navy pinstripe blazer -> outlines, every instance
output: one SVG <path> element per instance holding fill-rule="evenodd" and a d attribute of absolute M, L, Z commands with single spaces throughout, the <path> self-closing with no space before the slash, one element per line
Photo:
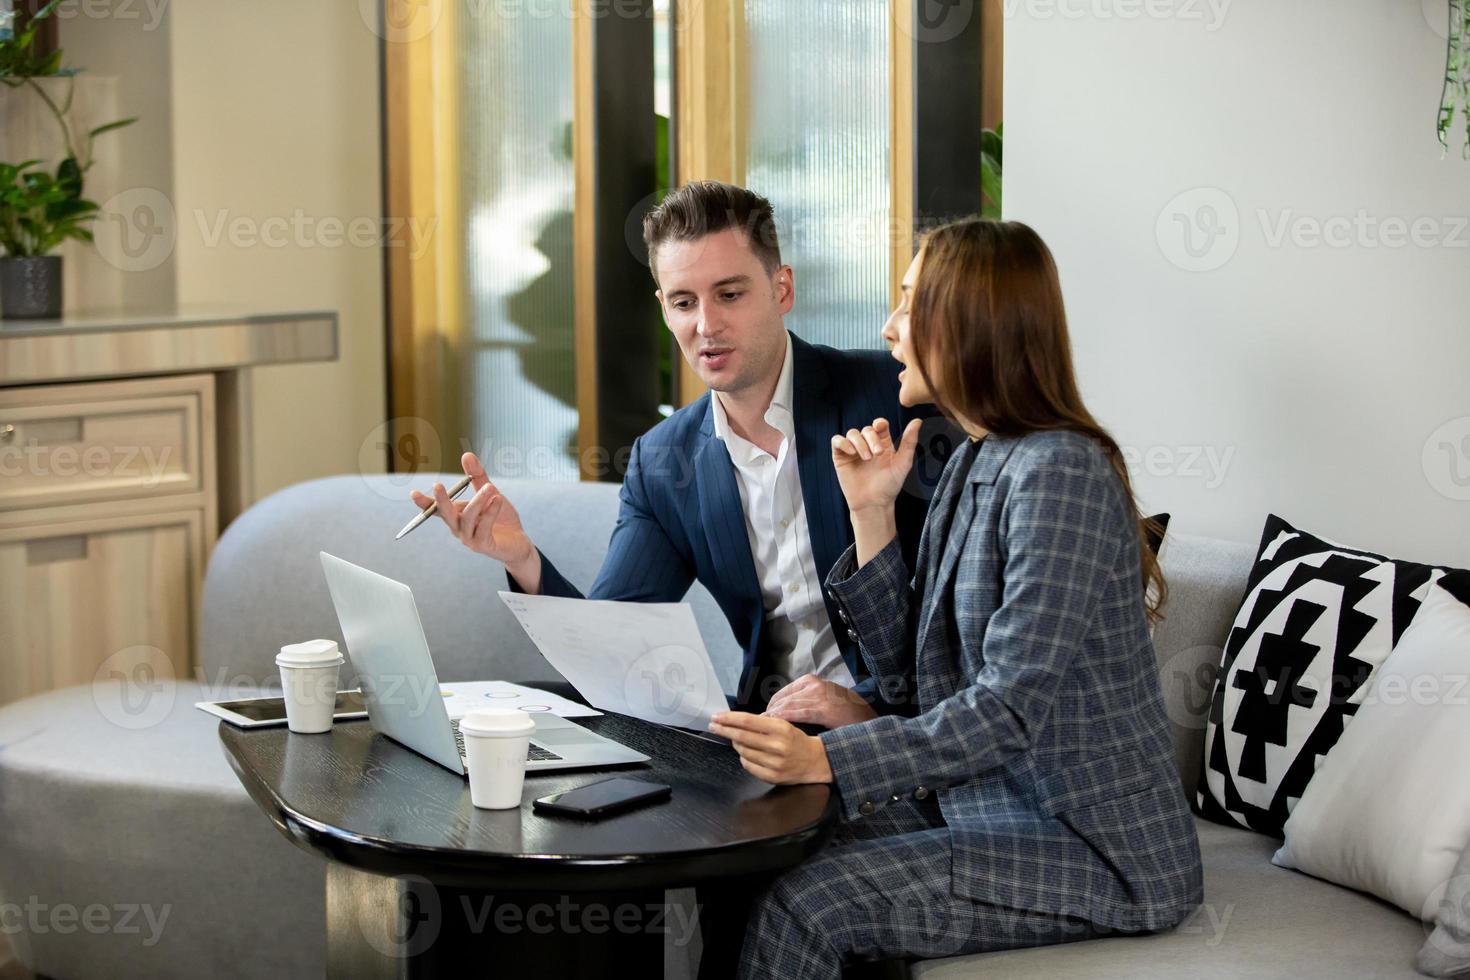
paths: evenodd
<path fill-rule="evenodd" d="M 705 585 L 720 606 L 744 652 L 742 676 L 731 705 L 758 712 L 788 679 L 775 675 L 761 594 L 733 465 L 724 443 L 715 437 L 709 392 L 652 428 L 634 443 L 620 495 L 620 511 L 602 567 L 586 598 L 658 602 L 680 601 L 695 579 Z M 848 511 L 831 460 L 831 435 L 886 417 L 897 433 L 913 415 L 933 416 L 932 409 L 907 413 L 898 402 L 900 364 L 884 350 L 845 351 L 807 343 L 793 335 L 793 409 L 799 476 L 818 574 L 823 577 L 853 539 Z M 833 601 L 826 597 L 840 649 L 862 695 L 881 713 L 911 711 L 896 687 L 889 690 L 893 703 L 884 700 L 846 629 L 838 628 Z M 899 504 L 900 537 L 911 562 L 923 524 L 928 495 L 905 494 Z M 548 596 L 583 597 L 543 554 L 541 591 Z M 930 444 L 931 459 L 944 449 Z"/>
<path fill-rule="evenodd" d="M 1117 929 L 1149 930 L 1175 926 L 1202 898 L 1202 875 L 1196 829 L 1176 770 L 1156 661 L 1145 617 L 1135 514 L 1103 450 L 1093 440 L 1073 432 L 1041 432 L 1010 438 L 991 435 L 951 457 L 930 506 L 912 577 L 893 543 L 858 570 L 850 549 L 827 578 L 872 674 L 916 672 L 919 713 L 913 717 L 886 717 L 821 733 L 847 819 L 859 819 L 891 801 L 935 793 L 953 843 L 952 873 L 954 893 L 985 903 L 1075 916 Z"/>

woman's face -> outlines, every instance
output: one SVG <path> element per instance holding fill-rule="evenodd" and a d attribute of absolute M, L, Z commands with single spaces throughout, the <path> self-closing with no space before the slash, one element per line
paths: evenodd
<path fill-rule="evenodd" d="M 914 258 L 902 281 L 902 297 L 899 305 L 890 316 L 884 326 L 881 335 L 890 345 L 893 357 L 906 367 L 898 374 L 901 385 L 899 395 L 900 402 L 905 408 L 934 402 L 934 398 L 917 366 L 911 342 L 909 310 L 913 292 L 921 270 L 923 255 L 922 249 Z"/>

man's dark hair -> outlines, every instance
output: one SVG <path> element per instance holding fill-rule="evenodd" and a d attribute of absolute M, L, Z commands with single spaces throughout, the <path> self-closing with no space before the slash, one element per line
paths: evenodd
<path fill-rule="evenodd" d="M 643 218 L 644 241 L 647 247 L 650 271 L 657 283 L 656 250 L 665 243 L 692 241 L 735 227 L 743 230 L 751 247 L 769 275 L 782 265 L 778 238 L 772 205 L 767 199 L 745 188 L 715 181 L 692 181 L 667 195 L 661 203 Z"/>

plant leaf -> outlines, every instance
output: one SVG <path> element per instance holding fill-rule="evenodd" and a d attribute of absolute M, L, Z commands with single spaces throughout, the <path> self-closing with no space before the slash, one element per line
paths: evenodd
<path fill-rule="evenodd" d="M 131 117 L 103 125 L 91 130 L 88 135 L 91 137 L 95 137 L 104 133 L 125 127 L 137 121 L 137 117 Z"/>
<path fill-rule="evenodd" d="M 1002 183 L 1000 174 L 987 160 L 982 162 L 981 183 L 983 195 L 994 208 L 995 214 L 987 214 L 984 208 L 981 213 L 988 217 L 998 216 L 1002 205 Z"/>
<path fill-rule="evenodd" d="M 981 139 L 981 152 L 995 159 L 999 163 L 1002 157 L 1002 137 L 995 130 L 982 130 Z"/>

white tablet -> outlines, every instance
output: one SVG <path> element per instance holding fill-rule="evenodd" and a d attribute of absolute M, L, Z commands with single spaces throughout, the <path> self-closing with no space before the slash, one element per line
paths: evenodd
<path fill-rule="evenodd" d="M 287 721 L 283 697 L 278 696 L 215 702 L 204 701 L 196 702 L 195 707 L 242 728 L 254 728 L 285 725 Z M 367 709 L 359 690 L 338 691 L 333 721 L 353 720 L 367 717 Z"/>

